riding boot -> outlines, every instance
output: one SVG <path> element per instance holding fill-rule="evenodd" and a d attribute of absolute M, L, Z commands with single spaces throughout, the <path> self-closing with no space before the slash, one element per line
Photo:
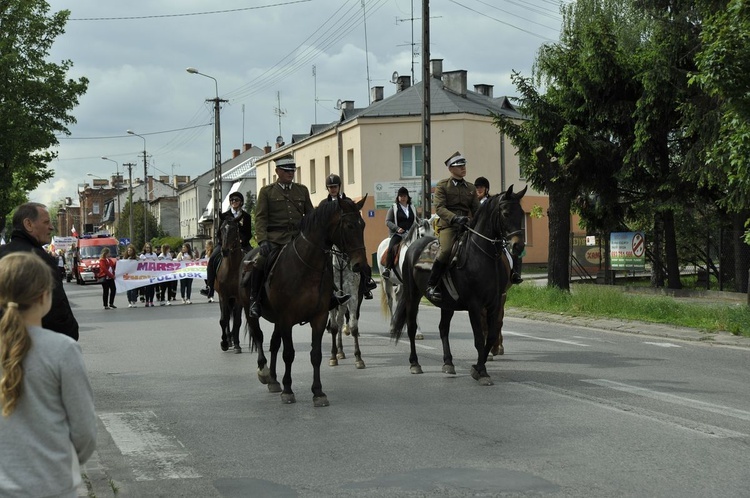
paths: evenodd
<path fill-rule="evenodd" d="M 351 294 L 338 294 L 335 290 L 331 296 L 329 303 L 329 311 L 339 306 L 344 304 L 351 298 Z"/>
<path fill-rule="evenodd" d="M 429 300 L 438 302 L 442 300 L 442 295 L 438 287 L 440 283 L 440 280 L 447 266 L 446 264 L 438 260 L 435 259 L 430 276 L 427 283 L 427 287 L 425 293 Z"/>
<path fill-rule="evenodd" d="M 512 269 L 510 279 L 512 284 L 519 284 L 523 282 L 523 280 L 521 276 L 517 271 L 513 270 Z"/>
<path fill-rule="evenodd" d="M 250 316 L 257 318 L 261 316 L 260 302 L 262 287 L 264 280 L 264 273 L 263 269 L 257 267 L 251 272 L 250 287 L 250 293 L 249 298 L 251 302 L 249 310 Z"/>

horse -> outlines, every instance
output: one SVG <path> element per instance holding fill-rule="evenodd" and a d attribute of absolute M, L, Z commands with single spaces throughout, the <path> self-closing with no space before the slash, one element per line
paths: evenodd
<path fill-rule="evenodd" d="M 456 310 L 468 310 L 478 360 L 470 369 L 471 376 L 482 386 L 494 385 L 486 369 L 487 356 L 498 338 L 498 316 L 503 312 L 504 300 L 500 295 L 507 289 L 512 264 L 506 252 L 507 247 L 514 254 L 520 254 L 524 250 L 523 225 L 524 212 L 519 202 L 526 192 L 526 188 L 514 194 L 512 184 L 506 192 L 492 196 L 482 205 L 475 215 L 470 226 L 458 239 L 457 262 L 448 268 L 442 279 L 444 286 L 442 302 L 432 302 L 442 310 L 439 328 L 443 349 L 443 373 L 455 375 L 455 369 L 448 339 L 451 319 Z M 425 295 L 431 264 L 426 262 L 432 254 L 436 254 L 435 237 L 423 237 L 408 248 L 403 265 L 403 291 L 394 313 L 392 335 L 397 342 L 405 326 L 410 340 L 410 373 L 422 374 L 415 347 L 416 322 L 421 297 Z M 482 330 L 482 313 L 486 313 L 487 333 Z"/>
<path fill-rule="evenodd" d="M 434 232 L 432 223 L 436 216 L 434 215 L 428 219 L 419 219 L 412 225 L 403 238 L 400 244 L 400 256 L 396 266 L 393 270 L 388 278 L 381 277 L 385 268 L 384 261 L 384 256 L 389 246 L 391 238 L 389 237 L 385 239 L 379 244 L 376 257 L 381 278 L 381 311 L 387 318 L 392 319 L 394 308 L 394 303 L 397 302 L 401 293 L 401 281 L 400 277 L 403 260 L 403 256 L 406 252 L 407 248 L 416 240 L 425 236 L 432 236 Z M 418 323 L 417 328 L 416 339 L 421 341 L 424 337 Z"/>
<path fill-rule="evenodd" d="M 221 230 L 222 248 L 221 246 L 222 259 L 216 273 L 215 290 L 219 297 L 220 309 L 220 324 L 222 332 L 220 344 L 222 351 L 227 351 L 231 342 L 234 347 L 234 352 L 238 354 L 243 352 L 240 343 L 239 334 L 242 318 L 242 307 L 239 293 L 240 289 L 239 282 L 240 270 L 244 255 L 241 245 L 237 223 L 231 220 L 226 220 L 223 224 Z"/>
<path fill-rule="evenodd" d="M 355 367 L 363 370 L 366 366 L 362 358 L 359 343 L 359 334 L 358 321 L 364 293 L 360 291 L 360 285 L 361 273 L 352 271 L 347 257 L 334 246 L 332 258 L 332 266 L 335 286 L 340 292 L 353 296 L 343 304 L 335 307 L 329 311 L 329 317 L 327 329 L 332 335 L 332 343 L 331 356 L 329 360 L 329 366 L 338 366 L 338 360 L 346 358 L 343 348 L 343 335 L 351 335 L 354 340 Z"/>
<path fill-rule="evenodd" d="M 270 392 L 281 392 L 282 403 L 297 402 L 292 387 L 291 369 L 295 354 L 292 338 L 292 326 L 309 322 L 312 330 L 312 341 L 310 357 L 313 370 L 312 394 L 314 407 L 329 406 L 328 398 L 321 388 L 320 367 L 322 356 L 322 339 L 327 321 L 330 297 L 333 291 L 333 279 L 331 253 L 334 244 L 347 255 L 355 272 L 367 262 L 364 241 L 364 231 L 365 223 L 360 212 L 366 200 L 366 196 L 357 203 L 348 198 L 340 199 L 338 203 L 325 203 L 303 218 L 299 234 L 290 242 L 281 248 L 274 262 L 268 261 L 271 265 L 260 298 L 262 318 L 274 324 L 270 345 L 270 366 L 263 351 L 263 334 L 257 317 L 251 317 L 249 311 L 250 302 L 246 298 L 243 304 L 253 346 L 258 352 L 258 377 L 260 382 L 267 385 Z M 276 376 L 277 355 L 282 344 L 285 367 L 282 391 Z M 244 258 L 250 267 L 254 258 L 255 249 Z M 242 295 L 247 296 L 247 288 Z"/>

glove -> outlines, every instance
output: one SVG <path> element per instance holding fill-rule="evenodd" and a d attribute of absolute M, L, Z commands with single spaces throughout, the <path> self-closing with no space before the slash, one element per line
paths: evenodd
<path fill-rule="evenodd" d="M 268 241 L 264 241 L 260 243 L 260 252 L 261 256 L 265 257 L 269 255 L 272 250 L 273 247 L 271 242 Z"/>
<path fill-rule="evenodd" d="M 462 216 L 458 215 L 453 218 L 452 223 L 457 225 L 464 226 L 468 225 L 469 219 L 467 216 Z"/>

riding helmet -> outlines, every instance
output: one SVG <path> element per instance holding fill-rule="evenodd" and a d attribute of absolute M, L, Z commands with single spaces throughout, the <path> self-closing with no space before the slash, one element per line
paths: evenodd
<path fill-rule="evenodd" d="M 488 179 L 484 177 L 480 176 L 474 182 L 475 187 L 483 187 L 489 191 L 490 187 L 490 185 Z"/>
<path fill-rule="evenodd" d="M 340 188 L 341 183 L 341 179 L 338 175 L 334 174 L 331 174 L 327 177 L 326 182 L 326 187 L 335 186 L 339 186 Z"/>
<path fill-rule="evenodd" d="M 244 204 L 244 196 L 239 192 L 234 192 L 229 195 L 229 199 L 231 200 L 231 199 L 236 197 L 240 199 L 240 203 L 243 204 Z"/>

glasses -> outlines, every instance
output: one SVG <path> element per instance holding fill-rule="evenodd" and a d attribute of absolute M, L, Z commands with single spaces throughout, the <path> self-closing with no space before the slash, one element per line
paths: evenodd
<path fill-rule="evenodd" d="M 230 202 L 240 202 L 240 199 L 238 198 L 234 198 L 230 199 Z"/>

